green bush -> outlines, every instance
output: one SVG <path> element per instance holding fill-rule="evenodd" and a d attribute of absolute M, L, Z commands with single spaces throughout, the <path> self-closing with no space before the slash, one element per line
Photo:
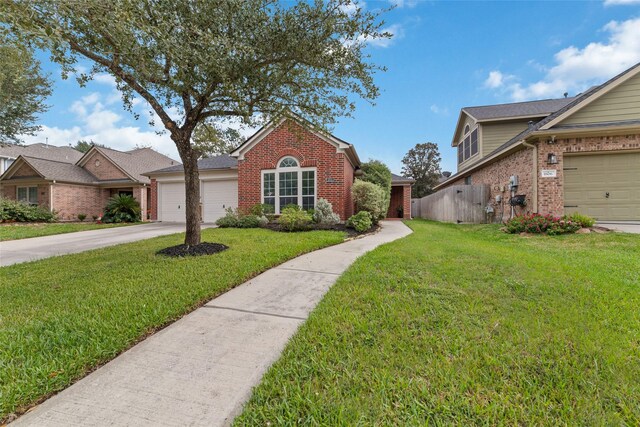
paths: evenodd
<path fill-rule="evenodd" d="M 506 223 L 505 231 L 509 233 L 519 233 L 524 232 L 529 233 L 555 235 L 571 233 L 575 233 L 580 228 L 579 224 L 570 220 L 550 215 L 531 214 L 527 215 L 519 215 L 513 218 Z"/>
<path fill-rule="evenodd" d="M 124 194 L 116 195 L 110 198 L 105 209 L 105 212 L 102 219 L 103 222 L 110 223 L 137 222 L 141 220 L 141 209 L 139 203 L 133 196 Z"/>
<path fill-rule="evenodd" d="M 2 198 L 0 198 L 0 222 L 51 222 L 55 220 L 55 214 L 51 212 L 47 209 L 39 206 L 34 206 L 18 201 Z"/>
<path fill-rule="evenodd" d="M 313 220 L 317 223 L 321 224 L 332 225 L 336 224 L 340 222 L 340 218 L 337 214 L 333 212 L 332 208 L 332 204 L 322 197 L 317 200 L 316 208 L 312 214 Z"/>
<path fill-rule="evenodd" d="M 385 194 L 385 190 L 381 187 L 379 185 L 357 179 L 354 183 L 351 190 L 352 198 L 356 208 L 356 212 L 365 211 L 370 212 L 373 223 L 375 224 L 386 216 L 388 204 Z"/>
<path fill-rule="evenodd" d="M 370 160 L 361 165 L 361 169 L 363 174 L 359 179 L 364 181 L 373 183 L 381 187 L 384 191 L 384 198 L 383 209 L 385 216 L 390 204 L 392 174 L 388 167 L 382 162 L 378 160 Z"/>
<path fill-rule="evenodd" d="M 569 220 L 578 224 L 583 228 L 588 228 L 593 227 L 595 223 L 595 219 L 586 215 L 581 214 L 577 213 L 575 213 L 564 217 L 565 220 Z"/>
<path fill-rule="evenodd" d="M 77 216 L 80 222 L 83 222 L 86 218 L 87 216 L 88 215 L 80 213 L 82 214 L 78 214 Z"/>
<path fill-rule="evenodd" d="M 283 209 L 278 220 L 284 230 L 291 231 L 300 231 L 308 229 L 309 225 L 312 221 L 312 217 L 308 212 L 301 210 L 299 206 L 296 205 L 292 206 L 288 206 Z"/>
<path fill-rule="evenodd" d="M 252 206 L 250 210 L 250 214 L 258 217 L 262 217 L 268 215 L 274 214 L 275 212 L 274 206 L 269 204 L 257 204 L 253 206 Z"/>
<path fill-rule="evenodd" d="M 361 211 L 356 214 L 352 216 L 347 220 L 346 225 L 347 227 L 355 229 L 357 232 L 361 233 L 371 228 L 372 224 L 372 218 L 370 213 L 366 211 Z"/>
<path fill-rule="evenodd" d="M 221 228 L 237 228 L 239 225 L 239 215 L 237 211 L 230 207 L 224 210 L 226 215 L 216 220 L 216 224 Z"/>
<path fill-rule="evenodd" d="M 260 226 L 260 217 L 256 215 L 244 215 L 246 216 L 241 216 L 238 221 L 238 227 L 241 228 L 256 228 Z"/>

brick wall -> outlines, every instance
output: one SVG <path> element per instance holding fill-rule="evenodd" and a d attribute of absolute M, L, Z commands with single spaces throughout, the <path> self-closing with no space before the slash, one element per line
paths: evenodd
<path fill-rule="evenodd" d="M 157 220 L 158 198 L 158 187 L 156 179 L 151 179 L 150 190 L 149 208 L 150 214 L 150 218 L 153 222 Z"/>
<path fill-rule="evenodd" d="M 640 150 L 640 134 L 622 135 L 559 139 L 553 144 L 548 144 L 544 141 L 538 142 L 538 169 L 556 169 L 556 178 L 538 178 L 538 203 L 539 213 L 546 214 L 563 215 L 564 211 L 563 167 L 564 153 L 595 152 L 605 152 L 631 150 Z M 554 153 L 558 161 L 556 165 L 547 164 L 548 153 Z"/>
<path fill-rule="evenodd" d="M 533 194 L 532 159 L 533 161 L 532 149 L 523 149 L 509 155 L 504 158 L 470 174 L 471 178 L 471 184 L 475 185 L 480 184 L 488 184 L 491 189 L 491 202 L 495 210 L 494 219 L 501 221 L 509 218 L 511 208 L 509 204 L 510 195 L 509 186 L 509 180 L 512 175 L 517 175 L 519 180 L 519 185 L 516 194 L 525 194 L 528 205 L 524 207 L 515 207 L 515 213 L 519 214 L 529 213 L 534 211 L 532 196 Z M 462 175 L 460 179 L 452 182 L 452 185 L 464 185 L 466 175 Z M 496 203 L 495 198 L 499 194 L 502 198 L 502 203 Z"/>
<path fill-rule="evenodd" d="M 82 213 L 86 214 L 89 219 L 94 215 L 101 216 L 110 194 L 110 190 L 96 187 L 68 184 L 53 184 L 53 206 L 60 220 L 77 220 L 77 214 Z"/>
<path fill-rule="evenodd" d="M 403 207 L 404 219 L 411 219 L 411 185 L 403 185 Z"/>
<path fill-rule="evenodd" d="M 129 178 L 107 158 L 98 152 L 94 152 L 86 161 L 83 167 L 100 180 L 119 179 L 124 179 Z"/>
<path fill-rule="evenodd" d="M 278 161 L 285 156 L 291 156 L 297 158 L 302 167 L 316 167 L 317 185 L 317 198 L 324 198 L 332 203 L 334 211 L 344 220 L 353 213 L 353 208 L 350 198 L 350 190 L 353 179 L 353 168 L 343 153 L 337 153 L 334 146 L 314 134 L 309 132 L 294 122 L 289 121 L 280 125 L 249 151 L 245 153 L 244 160 L 239 161 L 238 170 L 239 209 L 248 209 L 262 201 L 261 192 L 261 171 L 267 169 L 275 169 Z"/>
<path fill-rule="evenodd" d="M 392 186 L 391 191 L 391 195 L 389 207 L 387 213 L 387 218 L 398 218 L 398 205 L 403 207 L 403 219 L 411 219 L 411 184 L 400 185 Z"/>

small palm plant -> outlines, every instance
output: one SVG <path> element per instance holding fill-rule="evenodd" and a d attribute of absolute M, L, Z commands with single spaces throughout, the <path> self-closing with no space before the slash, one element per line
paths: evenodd
<path fill-rule="evenodd" d="M 108 201 L 103 218 L 103 222 L 112 222 L 116 223 L 125 222 L 136 222 L 141 220 L 141 209 L 137 200 L 131 195 L 122 194 L 111 197 Z"/>

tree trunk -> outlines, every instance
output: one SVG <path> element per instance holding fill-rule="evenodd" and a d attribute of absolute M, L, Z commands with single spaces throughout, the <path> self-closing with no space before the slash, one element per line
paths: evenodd
<path fill-rule="evenodd" d="M 175 141 L 183 164 L 185 180 L 185 191 L 186 199 L 185 203 L 186 219 L 186 224 L 185 245 L 198 245 L 201 241 L 201 226 L 200 203 L 200 187 L 199 172 L 197 162 L 197 154 L 190 145 L 190 136 L 180 141 Z"/>

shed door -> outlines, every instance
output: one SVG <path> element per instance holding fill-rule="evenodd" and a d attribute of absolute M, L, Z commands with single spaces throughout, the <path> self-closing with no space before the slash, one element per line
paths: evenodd
<path fill-rule="evenodd" d="M 238 206 L 238 180 L 225 180 L 223 181 L 204 181 L 201 188 L 202 192 L 202 199 L 203 221 L 207 223 L 215 222 L 219 218 L 225 215 L 225 209 L 230 207 L 234 209 Z"/>
<path fill-rule="evenodd" d="M 564 155 L 564 205 L 566 214 L 577 212 L 591 216 L 601 221 L 632 220 L 640 220 L 640 153 L 618 153 L 609 154 L 579 155 Z"/>
<path fill-rule="evenodd" d="M 185 186 L 184 182 L 177 182 L 175 183 L 158 183 L 159 205 L 158 220 L 166 222 L 186 222 L 185 209 Z"/>

